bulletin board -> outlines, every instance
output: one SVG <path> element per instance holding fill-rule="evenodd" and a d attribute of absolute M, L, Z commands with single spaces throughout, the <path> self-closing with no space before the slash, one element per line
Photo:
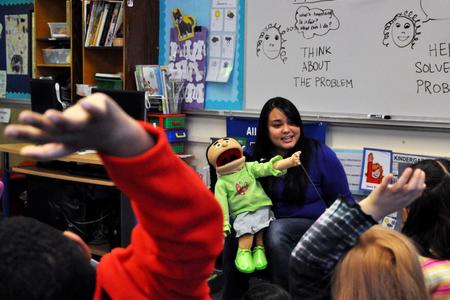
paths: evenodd
<path fill-rule="evenodd" d="M 236 48 L 234 66 L 232 73 L 228 82 L 226 83 L 207 82 L 206 86 L 205 109 L 210 109 L 221 110 L 225 109 L 230 110 L 243 110 L 244 88 L 244 23 L 245 5 L 244 0 L 236 0 L 238 6 Z M 165 0 L 160 2 L 160 34 L 159 65 L 167 65 L 169 58 L 169 51 L 168 47 L 170 39 L 170 30 L 173 26 L 172 12 L 175 8 L 179 8 L 185 16 L 194 16 L 197 26 L 209 27 L 211 15 L 211 0 Z"/>
<path fill-rule="evenodd" d="M 260 110 L 267 99 L 276 96 L 283 96 L 293 101 L 302 113 L 319 116 L 356 115 L 366 116 L 373 114 L 390 116 L 394 119 L 450 122 L 450 0 L 294 0 L 290 1 L 268 0 L 246 0 L 245 55 L 245 101 L 244 110 Z"/>
<path fill-rule="evenodd" d="M 6 1 L 0 1 L 0 70 L 4 75 L 6 72 L 6 93 L 5 98 L 12 99 L 21 99 L 30 100 L 30 82 L 32 75 L 32 21 L 33 1 Z"/>

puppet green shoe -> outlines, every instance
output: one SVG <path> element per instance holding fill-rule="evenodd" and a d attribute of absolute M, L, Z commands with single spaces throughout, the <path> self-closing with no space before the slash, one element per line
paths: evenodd
<path fill-rule="evenodd" d="M 256 270 L 262 270 L 266 268 L 268 263 L 265 255 L 265 250 L 263 246 L 256 246 L 253 250 L 253 259 L 254 265 Z"/>
<path fill-rule="evenodd" d="M 253 273 L 255 269 L 255 266 L 254 266 L 252 254 L 250 249 L 244 249 L 238 248 L 237 255 L 236 254 L 235 264 L 238 270 L 243 273 Z"/>

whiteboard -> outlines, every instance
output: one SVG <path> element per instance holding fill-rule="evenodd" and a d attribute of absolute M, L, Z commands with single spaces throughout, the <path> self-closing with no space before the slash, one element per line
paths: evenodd
<path fill-rule="evenodd" d="M 293 101 L 302 113 L 328 116 L 381 114 L 406 119 L 450 121 L 450 0 L 282 0 L 246 0 L 245 41 L 245 110 L 260 110 L 267 99 L 280 95 Z"/>

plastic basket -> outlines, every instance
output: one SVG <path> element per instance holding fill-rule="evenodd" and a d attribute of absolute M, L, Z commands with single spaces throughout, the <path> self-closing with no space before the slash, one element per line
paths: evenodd
<path fill-rule="evenodd" d="M 185 144 L 181 142 L 182 143 L 178 142 L 173 142 L 175 143 L 171 143 L 172 150 L 177 154 L 183 154 L 184 152 L 184 148 Z"/>

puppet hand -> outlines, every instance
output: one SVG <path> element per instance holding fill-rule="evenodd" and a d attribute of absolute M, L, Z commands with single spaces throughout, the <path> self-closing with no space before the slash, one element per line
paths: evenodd
<path fill-rule="evenodd" d="M 293 154 L 292 154 L 291 159 L 293 162 L 295 167 L 296 166 L 297 166 L 301 164 L 300 158 L 301 152 L 302 151 L 298 151 Z"/>

